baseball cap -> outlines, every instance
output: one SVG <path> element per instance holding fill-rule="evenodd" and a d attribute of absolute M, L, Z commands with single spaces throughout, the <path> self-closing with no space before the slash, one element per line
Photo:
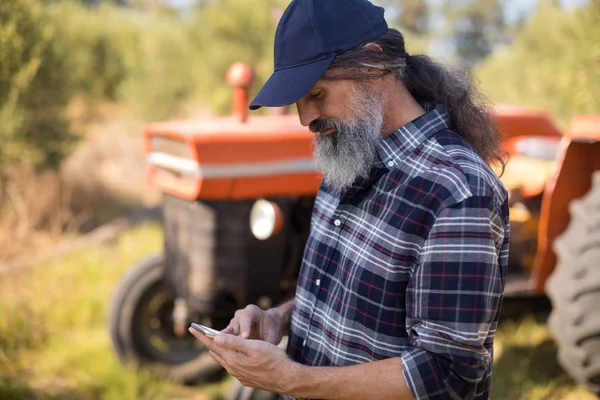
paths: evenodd
<path fill-rule="evenodd" d="M 366 43 L 385 33 L 388 28 L 384 15 L 384 9 L 366 0 L 293 0 L 287 7 L 278 24 L 274 44 L 274 71 L 248 107 L 253 111 L 263 106 L 270 107 L 286 106 L 296 102 L 310 90 L 326 71 L 337 54 Z"/>

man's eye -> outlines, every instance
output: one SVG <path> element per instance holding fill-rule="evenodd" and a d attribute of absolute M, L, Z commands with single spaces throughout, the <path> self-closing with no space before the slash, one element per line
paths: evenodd
<path fill-rule="evenodd" d="M 323 96 L 323 92 L 321 91 L 319 92 L 318 92 L 311 94 L 311 97 L 314 98 L 321 98 Z"/>

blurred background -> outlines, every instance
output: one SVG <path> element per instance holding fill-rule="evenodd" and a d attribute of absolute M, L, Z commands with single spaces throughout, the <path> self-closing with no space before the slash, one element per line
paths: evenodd
<path fill-rule="evenodd" d="M 90 0 L 70 1 L 30 0 L 0 0 L 0 399 L 224 399 L 229 379 L 196 387 L 184 386 L 144 370 L 124 367 L 112 352 L 105 324 L 107 306 L 118 282 L 132 265 L 163 246 L 162 230 L 157 217 L 162 194 L 147 183 L 142 128 L 146 123 L 183 118 L 207 118 L 231 113 L 232 91 L 224 76 L 233 61 L 251 64 L 256 74 L 252 96 L 272 71 L 273 35 L 287 0 Z M 381 0 L 373 2 L 386 7 L 388 22 L 405 34 L 408 53 L 426 53 L 441 61 L 470 68 L 494 103 L 531 107 L 547 111 L 562 132 L 576 115 L 600 113 L 600 4 L 587 0 Z M 566 375 L 556 362 L 556 349 L 547 329 L 544 315 L 532 314 L 504 324 L 498 333 L 497 354 L 502 355 L 495 371 L 493 399 L 587 399 L 596 398 Z"/>

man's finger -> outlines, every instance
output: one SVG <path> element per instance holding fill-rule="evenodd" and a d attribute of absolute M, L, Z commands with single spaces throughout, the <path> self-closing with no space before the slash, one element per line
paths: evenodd
<path fill-rule="evenodd" d="M 214 339 L 214 343 L 219 346 L 227 349 L 236 351 L 247 355 L 249 351 L 255 348 L 255 343 L 256 341 L 244 339 L 238 336 L 235 336 L 221 333 L 216 335 Z"/>
<path fill-rule="evenodd" d="M 228 334 L 232 334 L 236 335 L 235 329 L 233 323 L 233 322 L 220 332 Z"/>
<path fill-rule="evenodd" d="M 216 354 L 223 359 L 227 359 L 233 357 L 235 357 L 237 353 L 233 350 L 222 346 L 217 345 L 214 341 L 214 339 L 210 338 L 202 333 L 196 331 L 192 328 L 190 328 L 190 332 L 200 341 L 204 344 L 206 348 Z M 236 337 L 235 335 L 230 337 Z"/>
<path fill-rule="evenodd" d="M 210 349 L 216 346 L 214 346 L 214 342 L 212 338 L 210 338 L 201 332 L 199 332 L 193 328 L 189 328 L 190 333 L 191 333 L 208 348 Z"/>
<path fill-rule="evenodd" d="M 226 368 L 226 362 L 220 355 L 215 352 L 211 350 L 209 350 L 209 354 L 221 365 Z"/>
<path fill-rule="evenodd" d="M 254 324 L 255 318 L 255 314 L 251 310 L 240 315 L 239 320 L 239 330 L 238 334 L 245 339 L 249 338 Z"/>

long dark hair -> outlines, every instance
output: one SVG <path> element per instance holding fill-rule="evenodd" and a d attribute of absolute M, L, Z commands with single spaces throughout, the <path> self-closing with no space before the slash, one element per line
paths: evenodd
<path fill-rule="evenodd" d="M 385 33 L 371 42 L 380 46 L 383 52 L 372 46 L 359 46 L 335 57 L 329 69 L 337 68 L 347 72 L 335 77 L 346 79 L 361 79 L 378 75 L 365 75 L 363 71 L 367 69 L 383 71 L 379 76 L 392 72 L 396 78 L 400 79 L 417 102 L 433 102 L 444 105 L 450 116 L 451 129 L 469 142 L 487 163 L 500 165 L 502 175 L 507 161 L 507 155 L 502 148 L 502 139 L 496 123 L 493 109 L 485 96 L 479 89 L 467 70 L 453 69 L 436 62 L 426 55 L 408 55 L 405 50 L 404 36 L 398 30 L 390 29 Z"/>

